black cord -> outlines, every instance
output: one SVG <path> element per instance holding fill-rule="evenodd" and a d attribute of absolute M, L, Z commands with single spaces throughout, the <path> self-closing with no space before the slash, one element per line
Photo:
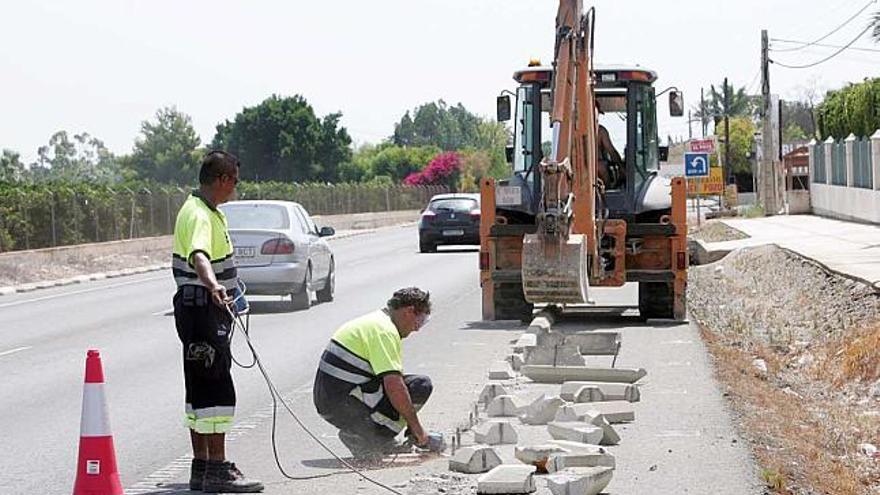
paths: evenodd
<path fill-rule="evenodd" d="M 771 63 L 785 68 L 794 69 L 801 69 L 814 67 L 827 61 L 835 57 L 847 49 L 866 33 L 873 26 L 869 25 L 851 41 L 849 43 L 827 57 L 811 64 L 801 65 L 789 65 L 778 62 L 774 60 L 770 60 Z"/>
<path fill-rule="evenodd" d="M 787 52 L 796 51 L 816 44 L 826 39 L 837 32 L 853 20 L 863 12 L 872 4 L 876 2 L 876 0 L 871 0 L 857 12 L 833 30 L 825 35 L 809 43 L 805 43 L 801 46 L 791 48 L 777 49 L 771 49 L 772 51 L 779 52 Z M 785 40 L 774 40 L 776 41 L 785 42 Z"/>
<path fill-rule="evenodd" d="M 240 325 L 248 347 L 253 357 L 254 362 L 249 367 L 256 366 L 262 375 L 272 398 L 273 408 L 271 440 L 275 462 L 282 475 L 289 480 L 301 481 L 325 478 L 338 475 L 354 473 L 369 482 L 396 495 L 403 495 L 401 492 L 369 477 L 360 470 L 336 454 L 313 433 L 305 425 L 289 406 L 275 386 L 260 359 L 250 339 L 249 332 L 249 313 L 245 323 L 242 322 L 240 314 L 234 313 L 228 306 L 227 310 L 232 318 L 233 331 L 230 332 L 230 340 L 236 325 Z M 305 476 L 293 476 L 287 473 L 280 461 L 276 438 L 278 405 L 279 401 L 303 431 L 347 469 L 324 474 Z M 396 455 L 385 466 L 389 465 L 396 461 Z"/>

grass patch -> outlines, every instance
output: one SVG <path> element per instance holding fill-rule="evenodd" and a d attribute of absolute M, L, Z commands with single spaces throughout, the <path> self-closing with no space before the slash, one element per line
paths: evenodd
<path fill-rule="evenodd" d="M 791 364 L 790 358 L 763 344 L 736 342 L 703 329 L 703 338 L 715 360 L 718 380 L 726 386 L 729 399 L 741 420 L 745 436 L 749 439 L 755 456 L 761 468 L 761 476 L 771 494 L 803 494 L 868 495 L 880 482 L 880 471 L 876 461 L 860 454 L 858 446 L 862 441 L 880 440 L 877 417 L 867 419 L 858 410 L 826 393 L 814 393 L 785 382 L 780 378 Z M 761 373 L 751 362 L 757 357 L 767 361 L 768 375 Z M 842 371 L 845 360 L 845 350 L 836 357 Z M 871 369 L 858 364 L 856 370 Z M 865 363 L 860 358 L 855 363 Z"/>

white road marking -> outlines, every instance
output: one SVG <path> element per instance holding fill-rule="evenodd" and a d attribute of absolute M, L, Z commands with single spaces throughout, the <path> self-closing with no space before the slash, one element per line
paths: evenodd
<path fill-rule="evenodd" d="M 0 351 L 0 356 L 10 355 L 11 354 L 22 351 L 32 348 L 32 346 L 26 346 L 24 347 L 20 347 L 13 349 L 1 352 Z"/>
<path fill-rule="evenodd" d="M 37 302 L 86 293 L 92 292 L 124 286 L 137 284 L 155 280 L 166 279 L 167 275 L 152 277 L 138 280 L 119 283 L 75 291 L 67 292 L 36 298 L 0 304 L 0 308 L 3 308 L 17 306 L 29 303 Z"/>

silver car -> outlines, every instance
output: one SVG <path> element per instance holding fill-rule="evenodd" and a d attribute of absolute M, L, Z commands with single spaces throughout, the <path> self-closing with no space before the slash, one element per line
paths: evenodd
<path fill-rule="evenodd" d="M 324 238 L 336 234 L 332 227 L 318 228 L 303 207 L 297 203 L 285 201 L 251 200 L 225 203 L 219 207 L 227 217 L 239 276 L 246 286 L 248 295 L 291 295 L 291 302 L 295 309 L 308 309 L 315 297 L 319 303 L 333 301 L 335 286 L 335 268 L 333 252 Z"/>

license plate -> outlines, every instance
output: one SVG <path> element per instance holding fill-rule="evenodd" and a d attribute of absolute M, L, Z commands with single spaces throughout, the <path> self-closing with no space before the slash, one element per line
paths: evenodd
<path fill-rule="evenodd" d="M 444 236 L 460 236 L 464 235 L 464 231 L 461 229 L 458 229 L 454 230 L 444 230 L 443 233 Z"/>
<path fill-rule="evenodd" d="M 500 186 L 496 188 L 496 204 L 499 206 L 519 206 L 521 203 L 521 188 L 518 186 Z"/>
<path fill-rule="evenodd" d="M 234 252 L 235 256 L 244 258 L 255 257 L 255 247 L 235 247 Z"/>

